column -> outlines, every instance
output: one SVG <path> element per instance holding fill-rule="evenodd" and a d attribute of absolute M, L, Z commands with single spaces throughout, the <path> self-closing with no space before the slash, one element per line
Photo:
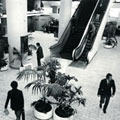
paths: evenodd
<path fill-rule="evenodd" d="M 59 32 L 58 37 L 60 38 L 64 31 L 66 27 L 69 22 L 71 17 L 72 5 L 72 0 L 61 0 L 60 9 L 59 23 Z"/>
<path fill-rule="evenodd" d="M 10 45 L 11 50 L 14 47 L 16 47 L 20 52 L 21 48 L 21 36 L 27 35 L 27 0 L 6 0 L 6 4 L 7 20 L 7 25 L 8 37 L 8 41 Z"/>

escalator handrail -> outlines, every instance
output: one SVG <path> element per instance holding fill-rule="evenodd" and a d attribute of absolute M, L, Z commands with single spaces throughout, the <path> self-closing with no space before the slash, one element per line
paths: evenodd
<path fill-rule="evenodd" d="M 71 22 L 72 18 L 71 18 L 63 33 L 58 41 L 59 42 L 50 47 L 50 49 L 59 47 L 63 42 L 64 39 L 66 35 L 69 31 L 69 30 L 71 27 Z M 73 16 L 77 17 L 77 14 L 80 6 L 80 2 L 76 10 L 75 9 L 75 14 L 74 12 Z M 70 34 L 70 33 L 69 32 L 69 34 Z M 62 40 L 61 41 L 61 39 L 62 39 Z"/>
<path fill-rule="evenodd" d="M 100 1 L 101 0 L 98 0 L 95 7 L 89 20 L 84 32 L 79 44 L 78 45 L 74 50 L 73 49 L 72 56 L 73 60 L 76 60 L 76 59 L 75 55 L 77 50 L 80 49 L 82 49 L 82 51 L 80 52 L 83 52 L 83 50 L 85 47 L 87 45 L 83 45 L 87 43 L 86 40 L 88 39 L 84 39 L 88 31 L 89 26 L 92 20 L 93 16 Z M 77 55 L 77 59 L 83 54 L 81 53 L 80 53 L 78 57 Z M 84 48 L 82 48 L 83 46 Z"/>

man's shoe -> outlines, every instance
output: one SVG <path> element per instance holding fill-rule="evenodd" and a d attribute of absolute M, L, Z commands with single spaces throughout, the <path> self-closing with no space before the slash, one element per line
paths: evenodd
<path fill-rule="evenodd" d="M 106 113 L 106 110 L 103 109 L 103 113 Z"/>
<path fill-rule="evenodd" d="M 102 108 L 102 104 L 100 104 L 99 107 Z"/>

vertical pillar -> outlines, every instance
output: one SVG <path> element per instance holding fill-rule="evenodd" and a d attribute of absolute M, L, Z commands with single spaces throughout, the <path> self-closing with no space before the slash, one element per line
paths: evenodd
<path fill-rule="evenodd" d="M 69 21 L 70 21 L 72 8 L 72 0 L 61 0 L 60 9 L 59 23 L 59 32 L 58 37 L 60 38 L 64 31 Z"/>
<path fill-rule="evenodd" d="M 21 36 L 23 36 L 27 34 L 27 0 L 6 0 L 6 4 L 7 20 L 7 25 L 8 35 L 8 39 L 10 46 L 10 48 L 16 47 L 20 52 L 21 48 Z"/>

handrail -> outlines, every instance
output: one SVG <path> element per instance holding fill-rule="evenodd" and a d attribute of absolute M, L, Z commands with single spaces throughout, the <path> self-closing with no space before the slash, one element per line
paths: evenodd
<path fill-rule="evenodd" d="M 100 0 L 98 0 L 95 7 L 89 20 L 85 30 L 82 37 L 80 42 L 78 46 L 73 50 L 72 55 L 73 60 L 79 59 L 79 58 L 82 54 L 87 42 L 87 38 L 86 40 L 85 37 L 88 31 L 89 26 L 92 20 L 94 14 L 98 5 Z M 79 50 L 77 49 L 81 49 L 81 53 L 80 51 L 79 55 L 76 56 L 77 51 Z M 85 44 L 85 45 L 84 46 L 84 44 Z M 83 47 L 84 47 L 84 48 L 83 49 Z"/>
<path fill-rule="evenodd" d="M 57 47 L 57 50 L 59 46 L 60 47 L 64 44 L 65 44 L 68 37 L 69 37 L 71 25 L 71 21 L 73 17 L 72 17 L 69 22 L 67 26 L 59 39 L 58 43 L 57 43 L 50 47 L 51 51 L 52 49 L 56 49 Z M 76 17 L 77 17 L 78 11 L 80 6 L 80 2 L 74 14 L 72 15 Z M 65 38 L 65 39 L 64 40 L 64 38 Z"/>

